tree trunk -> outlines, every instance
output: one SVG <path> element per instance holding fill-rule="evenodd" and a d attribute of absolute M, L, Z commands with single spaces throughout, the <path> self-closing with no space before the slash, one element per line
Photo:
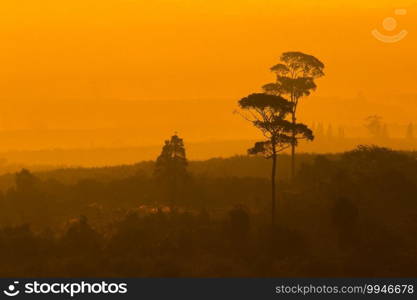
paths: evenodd
<path fill-rule="evenodd" d="M 295 175 L 295 146 L 296 148 L 295 139 L 296 135 L 295 131 L 295 127 L 296 121 L 295 110 L 292 114 L 292 121 L 293 127 L 292 134 L 291 153 L 291 179 L 293 179 Z"/>
<path fill-rule="evenodd" d="M 273 149 L 272 159 L 272 163 L 271 182 L 271 219 L 272 227 L 276 226 L 275 225 L 276 202 L 276 171 L 277 157 L 275 149 L 275 146 Z"/>
<path fill-rule="evenodd" d="M 177 200 L 178 186 L 177 188 L 178 183 L 177 178 L 178 176 L 176 166 L 172 175 L 172 183 L 171 192 L 170 207 L 170 211 L 173 212 L 176 208 Z"/>

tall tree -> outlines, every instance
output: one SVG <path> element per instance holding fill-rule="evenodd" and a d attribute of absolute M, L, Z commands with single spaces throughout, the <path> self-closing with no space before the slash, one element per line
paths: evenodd
<path fill-rule="evenodd" d="M 183 139 L 179 138 L 175 133 L 170 140 L 166 140 L 161 152 L 156 161 L 154 175 L 157 180 L 169 190 L 172 210 L 176 206 L 178 190 L 188 176 L 187 169 L 187 162 L 185 149 Z"/>
<path fill-rule="evenodd" d="M 298 120 L 296 118 L 298 105 L 301 98 L 311 95 L 309 94 L 316 89 L 315 79 L 324 76 L 324 64 L 314 56 L 299 52 L 284 52 L 280 58 L 280 62 L 272 67 L 270 70 L 276 74 L 276 82 L 264 85 L 263 88 L 266 93 L 279 96 L 284 95 L 288 96 L 289 100 L 293 104 L 291 112 L 291 119 L 294 126 Z M 295 149 L 297 145 L 296 140 L 296 132 L 292 132 L 293 143 L 291 146 L 291 175 L 294 176 L 295 172 Z"/>
<path fill-rule="evenodd" d="M 305 125 L 286 120 L 287 115 L 293 111 L 293 104 L 282 97 L 277 95 L 272 95 L 264 93 L 255 93 L 243 98 L 238 102 L 241 109 L 248 113 L 242 115 L 263 133 L 265 140 L 255 143 L 254 147 L 248 150 L 248 154 L 263 154 L 267 159 L 272 159 L 271 182 L 271 220 L 273 227 L 275 224 L 276 198 L 276 180 L 277 158 L 278 153 L 292 145 L 297 143 L 298 139 L 306 139 L 311 140 L 314 138 L 311 130 Z"/>

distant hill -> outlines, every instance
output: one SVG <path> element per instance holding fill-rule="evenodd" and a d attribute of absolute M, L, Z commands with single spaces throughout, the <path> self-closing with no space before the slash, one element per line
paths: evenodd
<path fill-rule="evenodd" d="M 88 168 L 84 167 L 62 168 L 43 170 L 30 169 L 35 175 L 43 180 L 52 180 L 67 184 L 73 184 L 85 180 L 93 180 L 103 182 L 122 179 L 136 175 L 145 176 L 152 176 L 154 163 L 153 161 L 145 161 L 133 164 L 103 167 L 96 167 Z M 196 176 L 211 178 L 238 177 L 246 177 L 269 178 L 271 165 L 269 160 L 259 156 L 234 156 L 227 158 L 212 158 L 207 160 L 195 161 L 190 161 L 188 168 L 191 173 Z M 279 156 L 279 162 L 278 178 L 285 178 L 289 176 L 290 162 L 290 158 L 286 153 Z M 5 191 L 14 185 L 15 176 L 14 173 L 9 173 L 0 176 L 0 191 Z M 301 154 L 296 158 L 299 165 L 303 163 L 311 161 L 317 155 L 307 154 Z"/>
<path fill-rule="evenodd" d="M 10 151 L 0 152 L 0 174 L 4 174 L 10 172 L 15 172 L 23 168 L 27 168 L 35 170 L 48 170 L 60 168 L 79 167 L 101 167 L 134 164 L 140 161 L 147 161 L 156 159 L 160 152 L 163 143 L 163 139 L 160 144 L 156 144 L 152 146 L 140 147 L 89 147 L 81 148 L 32 150 L 20 151 Z M 367 138 L 340 138 L 336 134 L 332 137 L 324 136 L 317 136 L 313 142 L 301 142 L 299 147 L 298 152 L 311 153 L 330 153 L 347 151 L 354 148 L 360 144 L 373 144 L 390 148 L 397 150 L 413 150 L 417 149 L 417 139 L 393 138 L 389 138 L 382 140 L 375 140 Z M 187 155 L 188 159 L 193 160 L 206 160 L 211 158 L 222 157 L 224 158 L 239 155 L 245 155 L 247 151 L 253 144 L 255 140 L 214 140 L 210 141 L 189 143 L 185 140 Z"/>

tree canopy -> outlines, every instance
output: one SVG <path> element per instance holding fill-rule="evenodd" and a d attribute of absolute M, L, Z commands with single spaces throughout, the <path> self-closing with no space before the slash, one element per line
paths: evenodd
<path fill-rule="evenodd" d="M 161 152 L 156 161 L 155 170 L 155 176 L 160 179 L 164 178 L 177 177 L 182 177 L 186 175 L 187 171 L 186 172 L 187 163 L 186 154 L 184 145 L 183 140 L 176 135 L 173 135 L 170 140 L 166 140 Z"/>
<path fill-rule="evenodd" d="M 306 125 L 299 123 L 294 124 L 286 119 L 288 115 L 292 110 L 293 104 L 281 96 L 262 93 L 254 93 L 240 100 L 239 105 L 242 109 L 248 111 L 248 114 L 243 116 L 261 131 L 266 141 L 257 142 L 254 147 L 248 150 L 248 154 L 254 154 L 263 153 L 269 158 L 274 151 L 281 151 L 287 148 L 293 143 L 297 144 L 297 140 L 302 139 L 312 140 L 314 138 L 313 133 Z M 293 131 L 295 134 L 293 137 Z"/>

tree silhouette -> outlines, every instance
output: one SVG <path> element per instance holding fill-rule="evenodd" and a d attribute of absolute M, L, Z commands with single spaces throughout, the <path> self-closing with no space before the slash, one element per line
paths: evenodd
<path fill-rule="evenodd" d="M 188 176 L 187 169 L 187 162 L 185 149 L 183 139 L 179 138 L 175 133 L 170 140 L 166 140 L 161 152 L 156 161 L 154 174 L 157 180 L 169 189 L 171 201 L 171 209 L 173 209 L 176 203 L 179 185 L 181 185 Z"/>
<path fill-rule="evenodd" d="M 287 95 L 290 101 L 293 105 L 291 110 L 292 124 L 296 125 L 296 115 L 299 101 L 302 97 L 309 96 L 311 92 L 316 89 L 315 79 L 324 76 L 324 64 L 314 56 L 299 52 L 284 52 L 280 58 L 280 62 L 271 68 L 271 71 L 276 74 L 276 82 L 267 84 L 263 86 L 264 91 L 269 94 L 276 95 Z M 296 132 L 294 128 L 292 136 L 294 142 L 291 146 L 291 174 L 294 178 L 295 168 L 295 147 L 297 146 L 296 139 Z"/>
<path fill-rule="evenodd" d="M 255 93 L 243 98 L 238 102 L 241 109 L 248 111 L 248 115 L 243 116 L 261 131 L 266 140 L 255 143 L 254 147 L 248 150 L 248 153 L 253 155 L 261 153 L 267 158 L 272 158 L 271 185 L 271 220 L 273 227 L 275 223 L 276 197 L 276 176 L 277 154 L 292 145 L 296 145 L 299 138 L 311 140 L 314 138 L 311 130 L 305 125 L 292 122 L 286 120 L 287 115 L 293 111 L 293 104 L 282 97 L 277 95 L 273 95 L 262 93 Z"/>
<path fill-rule="evenodd" d="M 365 126 L 368 130 L 371 135 L 375 138 L 379 138 L 382 136 L 383 126 L 381 120 L 382 122 L 382 117 L 377 115 L 370 115 L 372 116 L 368 116 L 365 120 Z"/>

